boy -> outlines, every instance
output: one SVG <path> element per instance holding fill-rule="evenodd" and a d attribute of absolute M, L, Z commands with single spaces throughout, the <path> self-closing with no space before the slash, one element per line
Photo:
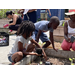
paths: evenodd
<path fill-rule="evenodd" d="M 51 16 L 51 14 L 50 9 L 41 9 L 40 12 L 41 17 L 42 21 L 43 19 L 47 20 L 48 16 L 47 17 L 49 11 L 49 16 Z"/>
<path fill-rule="evenodd" d="M 38 43 L 39 39 L 40 38 L 42 42 L 46 42 L 46 44 L 42 46 L 44 47 L 42 48 L 47 48 L 52 42 L 53 49 L 57 51 L 54 46 L 53 32 L 53 30 L 57 28 L 59 24 L 59 20 L 58 17 L 55 16 L 51 17 L 50 22 L 48 21 L 42 20 L 44 21 L 40 21 L 34 24 L 35 26 L 35 39 Z M 50 32 L 49 36 L 50 34 L 50 40 L 44 32 L 48 32 L 46 31 L 50 31 L 49 34 Z"/>

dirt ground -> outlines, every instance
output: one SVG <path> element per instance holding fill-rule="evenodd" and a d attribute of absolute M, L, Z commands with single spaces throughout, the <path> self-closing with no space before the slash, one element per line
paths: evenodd
<path fill-rule="evenodd" d="M 50 56 L 48 56 L 48 60 L 46 60 L 52 64 L 50 65 L 71 65 L 71 63 L 68 59 L 58 58 Z M 44 58 L 37 57 L 39 58 L 36 59 L 31 63 L 28 65 L 45 65 L 45 63 Z M 42 64 L 39 63 L 42 61 Z"/>
<path fill-rule="evenodd" d="M 71 65 L 71 61 L 69 61 L 69 59 L 60 58 L 49 56 L 48 55 L 48 60 L 46 61 L 50 61 L 49 62 L 53 64 L 51 65 Z M 41 59 L 39 56 L 36 60 L 29 64 L 32 65 L 40 65 L 41 60 L 43 62 L 42 65 L 45 65 L 44 60 L 44 58 Z M 61 43 L 59 42 L 54 42 L 55 46 L 55 48 L 60 49 L 58 50 L 62 50 L 61 45 Z M 51 44 L 48 48 L 53 49 Z M 72 48 L 71 51 L 73 51 Z"/>

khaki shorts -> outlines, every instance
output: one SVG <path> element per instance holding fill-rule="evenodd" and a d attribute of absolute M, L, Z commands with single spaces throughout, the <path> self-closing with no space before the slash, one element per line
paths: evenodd
<path fill-rule="evenodd" d="M 47 19 L 47 14 L 49 13 L 41 13 L 41 19 Z"/>

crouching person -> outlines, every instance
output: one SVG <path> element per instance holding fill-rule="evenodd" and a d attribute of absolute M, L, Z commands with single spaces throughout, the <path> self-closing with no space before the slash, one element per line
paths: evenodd
<path fill-rule="evenodd" d="M 36 46 L 42 49 L 43 54 L 46 60 L 47 60 L 47 57 L 44 51 L 40 45 L 34 40 L 30 37 L 32 36 L 34 29 L 35 31 L 35 28 L 34 23 L 33 23 L 30 21 L 23 21 L 20 26 L 17 32 L 17 37 L 15 41 L 14 45 L 8 55 L 8 58 L 10 62 L 15 63 L 21 60 L 21 59 L 27 55 L 35 55 L 40 56 L 42 55 L 38 54 L 35 52 L 32 53 L 32 51 L 34 51 L 35 46 Z M 31 41 L 31 44 L 28 45 L 28 42 Z"/>

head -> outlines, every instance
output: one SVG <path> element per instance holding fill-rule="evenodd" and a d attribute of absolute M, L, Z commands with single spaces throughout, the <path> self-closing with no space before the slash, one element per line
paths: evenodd
<path fill-rule="evenodd" d="M 12 11 L 8 11 L 7 10 L 6 15 L 10 20 L 12 17 L 13 12 Z"/>
<path fill-rule="evenodd" d="M 66 16 L 69 16 L 72 21 L 75 21 L 75 9 L 69 9 L 69 12 L 64 14 L 68 15 Z"/>
<path fill-rule="evenodd" d="M 32 36 L 33 32 L 35 29 L 34 23 L 30 21 L 23 21 L 18 29 L 17 34 L 18 35 L 23 35 L 27 38 L 26 39 L 31 36 Z"/>
<path fill-rule="evenodd" d="M 75 21 L 75 14 L 71 15 L 70 14 L 70 19 L 73 21 Z"/>
<path fill-rule="evenodd" d="M 51 27 L 54 29 L 56 29 L 58 26 L 60 22 L 59 21 L 58 17 L 54 16 L 52 18 L 51 16 L 50 23 Z"/>

